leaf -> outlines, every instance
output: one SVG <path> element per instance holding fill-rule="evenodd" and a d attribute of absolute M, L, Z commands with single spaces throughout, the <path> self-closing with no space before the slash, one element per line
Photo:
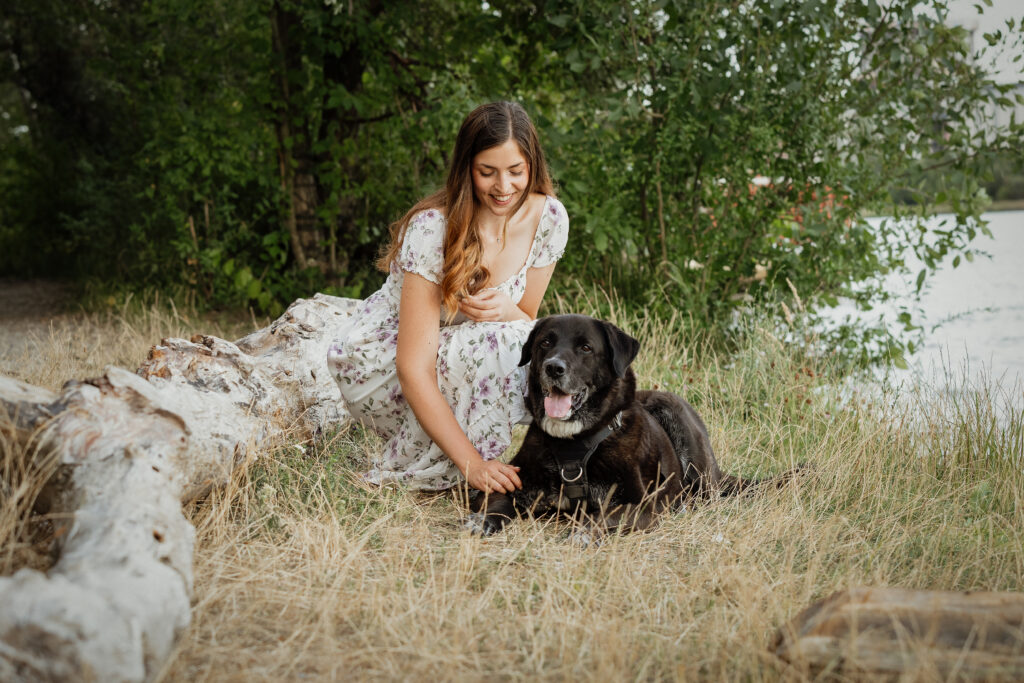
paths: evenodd
<path fill-rule="evenodd" d="M 584 63 L 577 48 L 573 48 L 566 54 L 566 61 L 568 64 L 571 71 L 575 73 L 581 73 L 586 67 L 585 61 Z"/>
<path fill-rule="evenodd" d="M 246 266 L 235 273 L 234 280 L 236 289 L 242 291 L 246 288 L 253 279 L 250 267 Z"/>
<path fill-rule="evenodd" d="M 916 279 L 916 290 L 918 293 L 920 292 L 926 277 L 927 269 L 922 269 L 919 273 Z"/>

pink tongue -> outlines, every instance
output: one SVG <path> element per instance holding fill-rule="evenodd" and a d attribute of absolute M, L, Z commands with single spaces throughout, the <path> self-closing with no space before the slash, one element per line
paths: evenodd
<path fill-rule="evenodd" d="M 547 416 L 554 418 L 565 418 L 569 413 L 571 409 L 572 399 L 572 395 L 553 393 L 554 394 L 544 397 L 544 405 Z"/>

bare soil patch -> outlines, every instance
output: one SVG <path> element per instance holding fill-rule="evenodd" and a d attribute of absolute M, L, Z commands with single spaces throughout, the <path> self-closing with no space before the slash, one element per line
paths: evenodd
<path fill-rule="evenodd" d="M 73 286 L 54 281 L 0 279 L 0 374 L 53 390 L 59 390 L 67 379 L 84 379 L 100 375 L 108 364 L 133 370 L 139 366 L 152 346 L 167 337 L 189 338 L 196 333 L 209 334 L 226 339 L 235 339 L 269 322 L 236 313 L 199 313 L 192 307 L 178 309 L 172 300 L 153 292 L 140 295 L 130 295 L 120 300 L 110 299 L 109 306 L 99 311 L 88 311 L 81 307 L 79 294 Z"/>
<path fill-rule="evenodd" d="M 64 326 L 76 317 L 72 303 L 72 289 L 64 283 L 46 280 L 16 280 L 4 278 L 0 280 L 0 372 L 17 377 L 18 373 L 13 361 L 24 353 L 33 344 L 33 340 L 45 339 L 53 325 Z"/>

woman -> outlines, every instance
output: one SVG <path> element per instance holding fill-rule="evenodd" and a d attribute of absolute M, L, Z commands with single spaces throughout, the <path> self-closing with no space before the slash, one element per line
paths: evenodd
<path fill-rule="evenodd" d="M 377 266 L 390 273 L 385 285 L 362 304 L 342 336 L 331 346 L 328 361 L 351 413 L 389 438 L 382 459 L 364 478 L 377 484 L 396 480 L 424 490 L 446 489 L 464 480 L 482 492 L 510 492 L 522 486 L 515 468 L 495 459 L 510 445 L 512 426 L 528 416 L 524 405 L 525 369 L 518 367 L 522 346 L 531 329 L 557 260 L 561 257 L 568 236 L 568 219 L 563 205 L 556 199 L 536 131 L 522 107 L 506 101 L 481 105 L 467 117 L 460 128 L 444 188 L 420 201 L 392 229 L 392 242 Z"/>

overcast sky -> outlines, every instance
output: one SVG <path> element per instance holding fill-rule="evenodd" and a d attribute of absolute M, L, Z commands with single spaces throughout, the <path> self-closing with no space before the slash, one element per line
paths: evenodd
<path fill-rule="evenodd" d="M 981 0 L 950 0 L 950 21 L 976 31 L 974 44 L 976 49 L 987 45 L 981 34 L 1001 30 L 1006 34 L 1006 21 L 1012 18 L 1018 20 L 1014 31 L 1019 35 L 1022 29 L 1021 24 L 1024 19 L 1024 0 L 993 0 L 992 7 L 986 7 Z M 1024 81 L 1024 75 L 1019 70 L 1024 67 L 1024 58 L 1015 64 L 1011 62 L 1014 56 L 1021 53 L 1024 48 L 1017 46 L 1014 51 L 1009 51 L 997 57 L 992 69 L 997 75 L 997 80 L 1001 82 L 1017 82 Z M 981 5 L 985 13 L 979 15 L 975 6 Z"/>

